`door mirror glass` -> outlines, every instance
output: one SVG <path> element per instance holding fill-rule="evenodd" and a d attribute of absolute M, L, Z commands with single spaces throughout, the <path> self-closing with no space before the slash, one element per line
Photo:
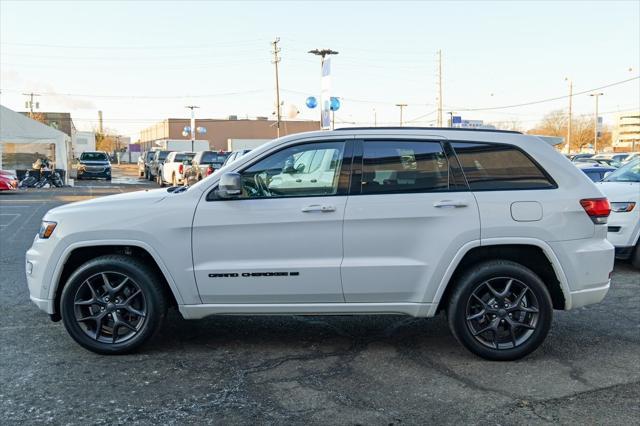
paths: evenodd
<path fill-rule="evenodd" d="M 217 194 L 219 198 L 227 199 L 232 198 L 238 197 L 241 193 L 241 175 L 238 173 L 226 173 L 221 176 L 218 187 Z"/>

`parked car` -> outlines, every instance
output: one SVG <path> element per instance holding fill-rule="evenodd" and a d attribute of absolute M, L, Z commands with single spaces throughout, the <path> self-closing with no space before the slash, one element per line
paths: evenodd
<path fill-rule="evenodd" d="M 517 132 L 457 129 L 354 128 L 290 135 L 265 144 L 228 165 L 225 171 L 191 186 L 114 195 L 55 208 L 44 215 L 40 233 L 25 256 L 30 298 L 55 320 L 61 319 L 70 335 L 85 348 L 104 355 L 131 352 L 153 336 L 164 321 L 168 307 L 175 304 L 184 318 L 193 319 L 222 314 L 401 314 L 429 318 L 444 310 L 453 335 L 472 352 L 491 360 L 513 360 L 529 354 L 543 342 L 552 324 L 553 309 L 570 310 L 602 301 L 609 289 L 615 249 L 606 237 L 610 204 L 597 187 L 542 138 Z"/>
<path fill-rule="evenodd" d="M 579 153 L 570 156 L 571 161 L 577 161 L 581 159 L 585 159 L 590 158 L 594 156 L 594 154 L 586 153 Z"/>
<path fill-rule="evenodd" d="M 599 153 L 601 154 L 597 154 L 592 157 L 594 159 L 609 159 L 614 160 L 620 163 L 624 161 L 630 154 L 631 153 Z"/>
<path fill-rule="evenodd" d="M 100 151 L 85 151 L 79 157 L 77 171 L 77 179 L 79 180 L 87 178 L 103 178 L 110 181 L 112 177 L 111 170 L 111 163 L 107 154 L 107 153 Z"/>
<path fill-rule="evenodd" d="M 185 179 L 184 181 L 185 185 L 191 185 L 201 180 L 223 166 L 224 162 L 231 153 L 222 151 L 201 151 L 196 154 L 191 163 L 191 166 L 187 167 L 185 174 Z"/>
<path fill-rule="evenodd" d="M 599 189 L 607 196 L 611 203 L 612 210 L 608 226 L 608 238 L 615 247 L 616 257 L 622 259 L 630 259 L 633 266 L 640 269 L 640 158 L 630 162 L 608 175 L 603 181 L 598 184 Z"/>
<path fill-rule="evenodd" d="M 158 172 L 159 168 L 165 160 L 169 153 L 174 151 L 159 150 L 154 152 L 153 159 L 152 159 L 148 168 L 149 172 L 149 176 L 148 179 L 154 181 L 152 180 L 157 180 Z"/>
<path fill-rule="evenodd" d="M 167 183 L 171 183 L 172 186 L 182 185 L 183 181 L 183 176 L 186 169 L 195 155 L 193 152 L 170 152 L 167 156 L 164 162 L 159 165 L 157 178 L 157 182 L 162 188 Z"/>
<path fill-rule="evenodd" d="M 598 182 L 602 180 L 607 174 L 612 172 L 616 170 L 616 168 L 603 165 L 596 163 L 580 162 L 576 162 L 575 165 L 583 172 L 594 182 Z"/>
<path fill-rule="evenodd" d="M 18 188 L 18 180 L 16 175 L 12 172 L 0 170 L 0 191 L 9 190 L 14 190 Z"/>
<path fill-rule="evenodd" d="M 251 151 L 252 150 L 246 149 L 241 149 L 243 150 L 239 150 L 231 152 L 229 156 L 228 156 L 223 164 L 223 166 L 224 166 L 231 163 L 240 158 Z"/>
<path fill-rule="evenodd" d="M 155 151 L 144 151 L 138 160 L 138 169 L 141 177 L 144 177 L 145 179 L 149 179 L 150 171 L 151 164 L 154 158 Z"/>
<path fill-rule="evenodd" d="M 625 164 L 634 160 L 640 158 L 640 152 L 632 152 L 621 162 L 624 164 Z"/>
<path fill-rule="evenodd" d="M 610 167 L 617 168 L 619 167 L 623 164 L 613 159 L 605 159 L 583 158 L 579 158 L 574 161 L 574 163 L 582 163 L 597 164 Z"/>

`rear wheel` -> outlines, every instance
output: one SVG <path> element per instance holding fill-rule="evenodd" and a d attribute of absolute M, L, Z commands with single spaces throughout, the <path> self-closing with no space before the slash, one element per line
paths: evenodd
<path fill-rule="evenodd" d="M 468 349 L 481 357 L 492 360 L 513 360 L 521 358 L 534 351 L 544 340 L 550 328 L 553 310 L 551 299 L 548 290 L 540 278 L 532 271 L 520 264 L 504 260 L 495 260 L 481 263 L 473 266 L 459 280 L 449 302 L 447 313 L 450 328 L 455 337 Z"/>
<path fill-rule="evenodd" d="M 177 182 L 175 173 L 173 174 L 172 175 L 172 186 L 176 187 L 177 186 Z"/>
<path fill-rule="evenodd" d="M 637 269 L 640 269 L 640 238 L 638 242 L 639 243 L 637 243 L 633 253 L 630 260 L 633 267 Z"/>
<path fill-rule="evenodd" d="M 166 298 L 162 290 L 157 284 L 157 279 L 153 271 L 137 260 L 123 255 L 109 255 L 96 258 L 84 264 L 73 273 L 63 290 L 61 298 L 61 316 L 66 329 L 73 339 L 83 347 L 94 352 L 104 354 L 121 354 L 130 352 L 136 349 L 151 337 L 163 323 L 167 310 Z"/>

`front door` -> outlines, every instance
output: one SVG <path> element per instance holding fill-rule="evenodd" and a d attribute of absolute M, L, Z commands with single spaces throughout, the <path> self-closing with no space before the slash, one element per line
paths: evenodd
<path fill-rule="evenodd" d="M 200 201 L 195 213 L 192 238 L 194 266 L 198 287 L 203 303 L 327 303 L 344 302 L 340 276 L 340 264 L 342 260 L 342 227 L 348 187 L 351 156 L 347 153 L 350 147 L 349 143 L 342 140 L 300 143 L 288 146 L 240 169 L 243 191 L 237 199 L 218 199 L 212 193 Z"/>
<path fill-rule="evenodd" d="M 457 252 L 466 242 L 479 241 L 480 235 L 479 215 L 474 195 L 468 192 L 454 156 L 446 154 L 449 147 L 437 140 L 394 140 L 388 139 L 363 140 L 353 157 L 362 159 L 361 167 L 354 162 L 354 182 L 345 213 L 344 230 L 344 258 L 342 268 L 343 285 L 346 302 L 378 302 L 382 303 L 431 302 L 441 277 Z"/>

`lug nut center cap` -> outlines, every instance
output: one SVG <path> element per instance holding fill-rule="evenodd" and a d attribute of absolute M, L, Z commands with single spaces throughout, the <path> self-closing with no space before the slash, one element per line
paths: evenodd
<path fill-rule="evenodd" d="M 507 315 L 507 311 L 504 309 L 499 309 L 498 312 L 498 316 L 503 317 L 505 317 Z"/>

